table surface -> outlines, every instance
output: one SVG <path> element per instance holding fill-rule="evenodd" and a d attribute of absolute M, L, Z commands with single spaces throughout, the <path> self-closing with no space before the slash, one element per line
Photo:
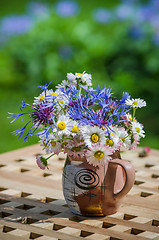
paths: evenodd
<path fill-rule="evenodd" d="M 50 161 L 50 165 L 49 170 L 42 170 L 38 168 L 35 162 L 35 155 L 43 152 L 39 145 L 34 145 L 22 149 L 6 153 L 0 155 L 0 240 L 23 240 L 27 239 L 46 240 L 77 240 L 81 239 L 108 240 L 133 240 L 159 239 L 159 151 L 152 149 L 148 157 L 138 158 L 139 153 L 142 149 L 138 148 L 136 151 L 126 152 L 122 152 L 122 159 L 131 161 L 135 168 L 136 172 L 136 177 L 134 186 L 127 196 L 116 214 L 104 217 L 92 218 L 77 216 L 71 213 L 64 199 L 62 191 L 62 172 L 65 159 L 65 155 L 54 156 Z"/>

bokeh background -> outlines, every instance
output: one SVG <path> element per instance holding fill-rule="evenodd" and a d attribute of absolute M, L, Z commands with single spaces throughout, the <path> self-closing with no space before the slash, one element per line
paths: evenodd
<path fill-rule="evenodd" d="M 127 91 L 134 98 L 141 98 L 145 99 L 147 103 L 147 107 L 137 111 L 137 120 L 145 125 L 146 137 L 141 142 L 141 146 L 148 146 L 152 148 L 159 148 L 159 110 L 158 112 L 159 101 L 159 0 L 115 0 L 111 1 L 95 0 L 88 1 L 82 0 L 72 0 L 55 1 L 51 0 L 41 1 L 33 1 L 19 0 L 9 1 L 1 1 L 0 14 L 0 152 L 3 152 L 19 148 L 31 144 L 37 143 L 38 138 L 36 136 L 30 139 L 30 141 L 22 144 L 22 140 L 15 137 L 10 133 L 14 130 L 23 126 L 25 122 L 18 121 L 11 124 L 7 112 L 19 112 L 18 106 L 24 100 L 29 103 L 33 103 L 33 97 L 39 95 L 39 90 L 36 86 L 51 82 L 52 89 L 66 77 L 67 72 L 83 72 L 84 70 L 92 74 L 94 87 L 99 85 L 110 87 L 116 96 L 120 98 L 123 92 Z"/>

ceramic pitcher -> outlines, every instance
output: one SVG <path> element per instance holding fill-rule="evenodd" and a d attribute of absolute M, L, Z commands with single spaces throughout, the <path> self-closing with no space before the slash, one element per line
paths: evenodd
<path fill-rule="evenodd" d="M 121 159 L 119 152 L 115 152 L 112 156 L 112 159 L 109 163 L 102 166 L 94 166 L 88 163 L 86 157 L 80 158 L 67 157 L 63 172 L 63 191 L 65 199 L 68 205 L 72 212 L 79 215 L 88 216 L 101 216 L 110 215 L 116 212 L 121 204 L 125 195 L 129 192 L 132 187 L 134 183 L 135 173 L 133 166 L 128 162 Z"/>

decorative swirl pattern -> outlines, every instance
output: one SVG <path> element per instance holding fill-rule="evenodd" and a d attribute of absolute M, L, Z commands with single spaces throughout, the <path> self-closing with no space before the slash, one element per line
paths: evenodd
<path fill-rule="evenodd" d="M 83 169 L 79 170 L 76 174 L 74 178 L 75 184 L 81 189 L 85 190 L 89 190 L 95 188 L 99 183 L 99 177 L 97 173 L 92 170 L 88 169 Z"/>

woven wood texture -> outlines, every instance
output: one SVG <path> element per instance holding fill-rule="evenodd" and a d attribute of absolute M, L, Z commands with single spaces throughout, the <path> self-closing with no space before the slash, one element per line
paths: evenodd
<path fill-rule="evenodd" d="M 83 217 L 72 214 L 67 206 L 62 193 L 62 171 L 65 159 L 65 155 L 54 156 L 50 161 L 50 165 L 49 170 L 42 171 L 36 166 L 35 159 L 36 154 L 43 153 L 39 145 L 35 145 L 0 155 L 0 240 L 23 240 L 27 239 L 46 240 L 77 240 L 81 239 L 104 240 L 134 240 L 159 239 L 159 158 L 158 151 L 152 150 L 149 156 L 142 158 L 138 158 L 138 153 L 141 149 L 135 151 L 122 153 L 122 158 L 132 162 L 136 170 L 136 177 L 134 186 L 125 199 L 119 210 L 116 214 L 104 217 L 92 218 Z"/>

